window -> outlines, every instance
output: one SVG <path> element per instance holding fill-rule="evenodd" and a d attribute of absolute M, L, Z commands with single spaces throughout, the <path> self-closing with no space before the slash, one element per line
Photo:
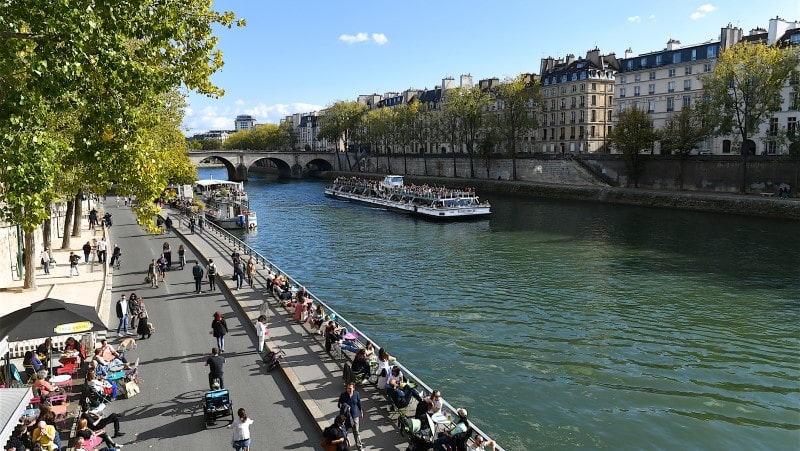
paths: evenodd
<path fill-rule="evenodd" d="M 640 60 L 640 66 L 644 68 L 647 67 L 647 59 L 646 57 L 642 57 Z"/>
<path fill-rule="evenodd" d="M 670 68 L 672 69 L 669 69 L 669 77 L 675 77 L 676 73 L 676 70 L 674 68 Z"/>
<path fill-rule="evenodd" d="M 591 104 L 592 106 L 596 106 L 596 95 L 592 95 L 591 98 Z M 624 97 L 624 91 L 623 89 L 621 97 Z"/>
<path fill-rule="evenodd" d="M 770 118 L 769 124 L 768 135 L 771 136 L 776 136 L 778 132 L 778 118 L 772 117 L 774 118 Z"/>
<path fill-rule="evenodd" d="M 708 47 L 707 52 L 707 57 L 710 58 L 716 58 L 717 54 L 717 46 L 715 45 L 711 45 L 713 46 Z"/>
<path fill-rule="evenodd" d="M 566 87 L 561 87 L 560 92 L 562 94 L 566 94 Z"/>
<path fill-rule="evenodd" d="M 581 109 L 579 117 L 579 121 L 580 123 L 584 123 L 585 121 L 585 111 Z"/>
<path fill-rule="evenodd" d="M 547 129 L 545 129 L 547 128 L 543 129 L 542 134 L 542 139 L 545 140 L 547 139 Z"/>
<path fill-rule="evenodd" d="M 620 83 L 621 84 L 625 84 L 627 81 L 627 76 L 624 75 L 619 77 Z M 593 92 L 595 89 L 595 83 L 592 83 L 593 87 L 592 88 Z"/>
<path fill-rule="evenodd" d="M 639 96 L 640 94 L 640 86 L 635 86 L 634 89 L 634 96 Z"/>
<path fill-rule="evenodd" d="M 795 111 L 800 110 L 800 93 L 799 93 L 795 91 L 791 93 L 790 102 L 788 109 L 791 111 Z"/>
<path fill-rule="evenodd" d="M 671 93 L 675 91 L 675 83 L 674 81 L 670 81 L 669 83 L 668 81 L 668 89 L 667 91 Z"/>
<path fill-rule="evenodd" d="M 596 120 L 596 110 L 591 110 L 590 113 L 591 122 L 595 122 Z"/>
<path fill-rule="evenodd" d="M 677 64 L 681 62 L 681 55 L 680 51 L 678 51 L 672 54 L 672 62 L 673 64 Z"/>
<path fill-rule="evenodd" d="M 560 130 L 560 134 L 559 138 L 560 140 L 564 140 L 565 136 L 565 129 L 566 128 L 562 127 L 558 130 Z"/>
<path fill-rule="evenodd" d="M 570 123 L 575 123 L 576 119 L 576 115 L 575 111 L 572 111 L 570 115 Z"/>
<path fill-rule="evenodd" d="M 583 139 L 585 135 L 585 130 L 583 126 L 579 126 L 579 134 L 578 138 L 581 139 Z"/>
<path fill-rule="evenodd" d="M 586 84 L 585 83 L 581 83 L 583 84 L 580 84 L 580 90 L 581 92 L 585 92 L 586 88 Z"/>
<path fill-rule="evenodd" d="M 670 111 L 674 111 L 674 98 L 672 97 L 668 97 L 667 100 L 667 111 L 672 112 Z"/>
<path fill-rule="evenodd" d="M 555 110 L 556 108 L 556 101 L 555 99 L 551 99 L 550 104 L 550 108 L 551 110 Z"/>
<path fill-rule="evenodd" d="M 579 98 L 579 105 L 580 107 L 584 107 L 585 105 L 585 96 L 581 95 Z"/>
<path fill-rule="evenodd" d="M 574 84 L 572 86 L 572 91 L 573 93 L 577 91 L 577 86 L 578 85 Z"/>
<path fill-rule="evenodd" d="M 705 63 L 703 67 L 703 71 L 706 73 L 711 72 L 712 70 L 712 64 L 710 63 Z"/>
<path fill-rule="evenodd" d="M 641 74 L 635 74 L 634 78 L 635 82 L 640 82 L 641 80 Z"/>
<path fill-rule="evenodd" d="M 573 96 L 572 98 L 571 96 L 571 108 L 575 108 L 577 104 L 576 99 L 577 98 Z"/>
<path fill-rule="evenodd" d="M 663 55 L 659 54 L 660 55 L 656 55 L 655 62 L 656 66 L 661 66 L 663 63 L 662 59 Z"/>
<path fill-rule="evenodd" d="M 690 107 L 691 105 L 691 96 L 683 96 L 683 107 Z"/>
<path fill-rule="evenodd" d="M 592 91 L 596 91 L 596 83 L 592 83 L 591 85 L 591 89 Z"/>
<path fill-rule="evenodd" d="M 651 95 L 655 94 L 655 84 L 649 84 L 648 87 L 648 94 Z"/>
<path fill-rule="evenodd" d="M 693 81 L 690 79 L 686 79 L 688 80 L 684 80 L 684 90 L 691 90 L 692 85 L 691 81 Z"/>
<path fill-rule="evenodd" d="M 691 60 L 694 61 L 697 59 L 697 51 L 696 49 L 692 49 L 691 52 Z"/>
<path fill-rule="evenodd" d="M 654 100 L 650 100 L 649 102 L 648 100 L 648 113 L 654 113 L 655 111 L 655 102 Z"/>
<path fill-rule="evenodd" d="M 560 109 L 565 109 L 566 107 L 566 100 L 567 99 L 563 98 L 561 99 L 560 100 Z"/>
<path fill-rule="evenodd" d="M 627 60 L 626 63 L 626 69 L 630 71 L 631 70 L 633 69 L 633 60 Z"/>
<path fill-rule="evenodd" d="M 691 75 L 692 73 L 692 66 L 686 66 L 685 69 L 685 75 Z"/>
<path fill-rule="evenodd" d="M 787 123 L 787 131 L 790 135 L 791 134 L 795 133 L 797 130 L 797 118 L 795 117 L 789 117 Z"/>
<path fill-rule="evenodd" d="M 561 112 L 560 115 L 560 121 L 559 123 L 563 125 L 565 123 L 566 119 L 565 112 Z"/>
<path fill-rule="evenodd" d="M 590 126 L 589 132 L 589 136 L 591 137 L 595 137 L 595 126 Z"/>
<path fill-rule="evenodd" d="M 656 72 L 654 71 L 650 71 L 649 74 L 649 80 L 655 80 L 656 78 Z"/>

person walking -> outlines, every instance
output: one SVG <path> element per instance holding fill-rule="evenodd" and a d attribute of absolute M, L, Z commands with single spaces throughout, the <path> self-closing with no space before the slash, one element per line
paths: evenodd
<path fill-rule="evenodd" d="M 108 244 L 105 238 L 101 237 L 97 244 L 97 258 L 100 263 L 106 263 L 107 250 Z"/>
<path fill-rule="evenodd" d="M 160 258 L 157 261 L 158 268 L 158 272 L 160 279 L 160 281 L 166 283 L 165 279 L 168 266 L 168 261 L 164 255 L 162 254 Z"/>
<path fill-rule="evenodd" d="M 210 367 L 208 376 L 209 382 L 209 386 L 211 390 L 218 389 L 224 389 L 224 371 L 223 367 L 225 362 L 225 358 L 219 354 L 220 350 L 216 347 L 211 350 L 212 355 L 206 361 L 205 366 Z M 215 386 L 218 380 L 218 387 Z"/>
<path fill-rule="evenodd" d="M 82 247 L 84 255 L 84 260 L 85 264 L 88 264 L 92 248 L 90 241 L 87 241 Z"/>
<path fill-rule="evenodd" d="M 224 352 L 224 338 L 228 331 L 228 327 L 226 322 L 220 312 L 214 312 L 213 319 L 211 325 L 213 335 L 216 339 L 217 345 L 220 352 Z"/>
<path fill-rule="evenodd" d="M 148 277 L 150 280 L 151 288 L 158 288 L 158 265 L 156 259 L 152 259 L 149 265 L 148 270 Z"/>
<path fill-rule="evenodd" d="M 359 432 L 360 428 L 360 421 L 365 417 L 361 405 L 360 394 L 355 389 L 354 382 L 347 383 L 345 392 L 340 395 L 337 406 L 340 410 L 340 414 L 345 416 L 345 425 L 347 429 L 352 429 L 356 445 L 359 451 L 363 450 L 363 447 Z"/>
<path fill-rule="evenodd" d="M 178 250 L 179 262 L 180 266 L 180 270 L 183 270 L 185 265 L 186 265 L 186 258 L 185 256 L 186 252 L 185 248 L 183 244 L 180 244 Z"/>
<path fill-rule="evenodd" d="M 236 291 L 240 290 L 243 283 L 244 273 L 243 264 L 241 260 L 237 258 L 233 262 L 233 275 L 236 282 Z"/>
<path fill-rule="evenodd" d="M 256 323 L 256 327 L 258 340 L 258 351 L 260 354 L 263 353 L 266 337 L 269 333 L 269 329 L 267 327 L 267 319 L 266 315 L 261 314 L 258 318 Z"/>
<path fill-rule="evenodd" d="M 70 277 L 73 275 L 78 276 L 79 274 L 78 270 L 78 266 L 80 259 L 80 258 L 77 254 L 73 254 L 75 253 L 71 251 L 68 260 L 69 260 L 70 268 Z"/>
<path fill-rule="evenodd" d="M 237 412 L 238 419 L 237 417 L 229 428 L 233 428 L 233 432 L 232 445 L 235 450 L 240 451 L 249 451 L 251 443 L 250 432 L 250 425 L 253 424 L 253 420 L 249 418 L 245 409 L 240 407 Z"/>
<path fill-rule="evenodd" d="M 197 224 L 200 232 L 202 232 L 204 229 L 204 219 L 202 215 L 199 215 L 198 217 Z"/>
<path fill-rule="evenodd" d="M 192 269 L 192 272 L 195 283 L 195 292 L 198 294 L 202 293 L 202 282 L 204 271 L 202 267 L 199 263 L 199 261 L 196 261 Z"/>
<path fill-rule="evenodd" d="M 208 259 L 207 274 L 210 287 L 210 291 L 215 291 L 215 281 L 217 270 L 216 265 L 214 264 L 212 259 Z"/>
<path fill-rule="evenodd" d="M 116 313 L 119 320 L 119 324 L 117 330 L 117 334 L 120 335 L 123 330 L 125 335 L 134 335 L 129 332 L 128 325 L 128 315 L 129 309 L 127 300 L 125 294 L 122 294 L 120 299 L 116 302 Z"/>
<path fill-rule="evenodd" d="M 51 257 L 50 256 L 49 249 L 45 246 L 40 256 L 41 258 L 41 263 L 43 267 L 45 275 L 46 274 L 50 274 L 50 261 Z"/>
<path fill-rule="evenodd" d="M 145 339 L 150 338 L 152 331 L 150 328 L 149 315 L 145 305 L 140 297 L 136 300 L 139 304 L 138 319 L 138 325 L 136 331 L 142 340 Z"/>
<path fill-rule="evenodd" d="M 254 277 L 256 270 L 256 265 L 254 257 L 251 257 L 248 262 L 247 265 L 246 275 L 247 275 L 249 285 L 251 288 L 253 287 Z"/>
<path fill-rule="evenodd" d="M 171 270 L 172 260 L 171 245 L 167 242 L 165 242 L 162 247 L 162 254 L 163 256 L 166 260 L 167 268 Z"/>
<path fill-rule="evenodd" d="M 350 450 L 347 442 L 347 438 L 345 434 L 345 426 L 346 418 L 342 415 L 337 415 L 333 424 L 323 430 L 323 437 L 325 441 L 324 446 L 326 450 L 345 451 Z"/>
<path fill-rule="evenodd" d="M 143 305 L 139 297 L 133 292 L 128 299 L 129 308 L 130 330 L 137 330 L 137 323 L 139 319 L 139 314 Z"/>
<path fill-rule="evenodd" d="M 193 234 L 195 233 L 196 221 L 194 217 L 191 217 L 189 223 L 190 233 Z"/>

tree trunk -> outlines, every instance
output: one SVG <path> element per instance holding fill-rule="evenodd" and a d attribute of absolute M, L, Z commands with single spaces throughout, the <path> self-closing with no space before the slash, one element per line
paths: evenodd
<path fill-rule="evenodd" d="M 453 153 L 453 178 L 457 178 L 458 177 L 457 172 L 457 156 L 454 148 L 452 149 Z"/>
<path fill-rule="evenodd" d="M 35 232 L 24 232 L 24 258 L 25 264 L 24 289 L 37 289 L 36 280 L 36 262 L 35 257 L 36 253 L 35 236 Z"/>
<path fill-rule="evenodd" d="M 515 181 L 517 180 L 516 156 L 514 151 L 514 153 L 512 153 L 512 180 Z"/>
<path fill-rule="evenodd" d="M 43 240 L 43 247 L 50 248 L 52 244 L 51 240 L 52 230 L 52 220 L 53 202 L 50 202 L 47 208 L 49 213 L 48 218 L 44 222 L 42 226 Z"/>
<path fill-rule="evenodd" d="M 73 217 L 74 205 L 74 201 L 71 200 L 67 202 L 67 208 L 66 213 L 64 219 L 64 226 L 63 231 L 62 244 L 61 249 L 65 250 L 69 250 L 71 246 L 70 241 L 71 236 L 70 234 L 71 222 Z"/>
<path fill-rule="evenodd" d="M 74 204 L 75 204 L 73 212 L 74 214 L 72 229 L 72 236 L 76 237 L 80 236 L 80 230 L 82 214 L 82 191 L 78 191 L 80 192 L 75 196 Z"/>
<path fill-rule="evenodd" d="M 425 149 L 423 146 L 422 159 L 423 157 L 424 175 L 427 176 L 428 176 L 427 160 L 426 155 Z"/>
<path fill-rule="evenodd" d="M 682 151 L 679 154 L 679 188 L 682 192 L 684 189 L 684 163 L 685 155 Z"/>

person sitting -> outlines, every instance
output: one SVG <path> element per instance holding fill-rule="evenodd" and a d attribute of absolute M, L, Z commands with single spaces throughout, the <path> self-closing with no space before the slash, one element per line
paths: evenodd
<path fill-rule="evenodd" d="M 412 397 L 419 402 L 423 402 L 422 398 L 418 392 L 408 384 L 404 384 L 403 389 L 399 388 L 397 380 L 393 379 L 386 385 L 386 392 L 388 396 L 397 408 L 406 408 L 410 403 Z"/>
<path fill-rule="evenodd" d="M 32 435 L 32 443 L 40 445 L 42 450 L 53 451 L 59 449 L 56 440 L 56 438 L 59 434 L 55 427 L 46 423 L 45 421 L 40 421 L 37 426 Z"/>
<path fill-rule="evenodd" d="M 36 353 L 40 361 L 46 360 L 50 354 L 52 347 L 52 338 L 47 338 L 44 342 L 38 345 L 36 349 Z"/>
<path fill-rule="evenodd" d="M 38 394 L 43 400 L 49 397 L 53 393 L 60 391 L 62 389 L 59 387 L 54 387 L 46 380 L 47 374 L 47 370 L 43 370 L 37 373 L 37 379 L 34 384 L 33 387 L 34 394 L 38 393 Z"/>
<path fill-rule="evenodd" d="M 109 360 L 119 359 L 122 363 L 127 363 L 127 361 L 123 354 L 116 351 L 112 345 L 108 342 L 106 338 L 101 341 L 101 348 L 100 346 L 101 355 L 104 359 Z"/>
<path fill-rule="evenodd" d="M 76 339 L 72 337 L 68 337 L 65 343 L 65 347 L 64 349 L 65 353 L 76 353 L 82 364 L 86 358 L 86 351 L 85 346 L 81 342 Z"/>
<path fill-rule="evenodd" d="M 117 391 L 117 385 L 105 379 L 105 376 L 98 376 L 91 372 L 86 374 L 86 385 L 97 394 L 112 401 L 116 399 Z"/>
<path fill-rule="evenodd" d="M 339 326 L 332 320 L 330 320 L 327 325 L 325 331 L 325 337 L 326 341 L 325 348 L 327 352 L 331 352 L 332 344 L 342 340 L 342 332 L 345 327 Z"/>
<path fill-rule="evenodd" d="M 489 439 L 485 439 L 482 435 L 478 434 L 473 438 L 472 443 L 468 444 L 468 451 L 495 451 L 495 444 L 494 440 Z"/>
<path fill-rule="evenodd" d="M 386 348 L 381 348 L 378 353 L 378 376 L 377 387 L 385 387 L 388 381 L 388 377 L 390 373 L 391 367 L 389 362 L 397 360 L 392 356 L 384 349 Z"/>
<path fill-rule="evenodd" d="M 100 437 L 108 448 L 117 448 L 118 446 L 108 435 L 103 429 L 98 429 L 96 432 L 89 428 L 89 421 L 85 418 L 81 418 L 78 423 L 77 429 L 75 433 L 78 438 L 88 441 L 94 436 Z"/>
<path fill-rule="evenodd" d="M 467 410 L 463 408 L 457 408 L 456 413 L 459 417 L 454 426 L 448 431 L 441 432 L 438 437 L 434 442 L 434 449 L 437 451 L 447 451 L 448 446 L 452 449 L 466 449 L 466 440 L 471 434 L 472 429 L 467 420 Z"/>
<path fill-rule="evenodd" d="M 441 394 L 439 390 L 433 390 L 430 397 L 426 398 L 426 402 L 428 406 L 427 413 L 431 415 L 435 414 L 441 411 L 443 404 Z"/>
<path fill-rule="evenodd" d="M 369 341 L 367 341 L 364 347 L 364 349 L 366 353 L 366 357 L 368 361 L 376 360 L 374 345 Z"/>
<path fill-rule="evenodd" d="M 366 352 L 364 349 L 360 349 L 356 354 L 353 360 L 352 366 L 352 370 L 357 379 L 360 377 L 362 380 L 370 378 L 371 374 L 371 368 L 366 356 Z"/>
<path fill-rule="evenodd" d="M 93 361 L 96 365 L 95 372 L 98 375 L 104 375 L 108 373 L 112 367 L 122 366 L 125 369 L 129 369 L 129 365 L 116 357 L 112 360 L 106 360 L 101 354 L 101 349 L 95 350 L 95 355 Z"/>
<path fill-rule="evenodd" d="M 100 431 L 109 424 L 113 424 L 114 432 L 113 438 L 117 438 L 126 435 L 120 431 L 119 415 L 117 413 L 113 413 L 107 416 L 103 416 L 101 413 L 97 413 L 89 410 L 83 412 L 82 418 L 86 419 L 88 423 L 88 427 L 93 431 L 98 432 Z"/>
<path fill-rule="evenodd" d="M 387 383 L 389 383 L 393 380 L 395 380 L 399 386 L 404 382 L 404 376 L 397 365 L 392 366 L 387 379 Z"/>
<path fill-rule="evenodd" d="M 37 355 L 32 351 L 28 350 L 25 354 L 23 360 L 23 368 L 29 379 L 35 377 L 36 374 L 43 369 L 43 366 Z"/>
<path fill-rule="evenodd" d="M 325 315 L 323 306 L 319 303 L 311 312 L 308 316 L 308 322 L 311 327 L 311 332 L 313 333 L 319 330 L 323 324 Z"/>

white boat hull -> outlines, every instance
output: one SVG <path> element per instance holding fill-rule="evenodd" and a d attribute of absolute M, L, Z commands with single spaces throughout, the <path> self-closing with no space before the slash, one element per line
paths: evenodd
<path fill-rule="evenodd" d="M 339 191 L 329 187 L 325 189 L 325 195 L 335 198 L 357 202 L 377 207 L 433 219 L 463 219 L 487 216 L 491 213 L 491 207 L 487 205 L 480 205 L 465 207 L 439 207 L 435 208 L 426 206 L 400 202 L 352 193 Z"/>

